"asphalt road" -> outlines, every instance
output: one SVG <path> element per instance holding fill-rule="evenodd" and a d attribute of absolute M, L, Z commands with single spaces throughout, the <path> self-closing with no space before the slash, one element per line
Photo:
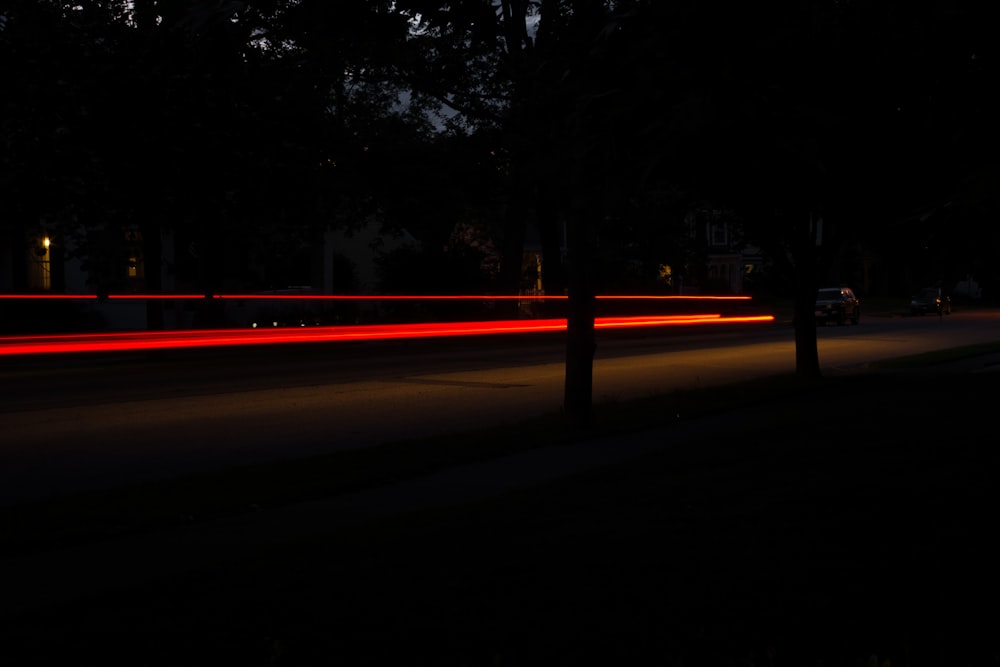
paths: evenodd
<path fill-rule="evenodd" d="M 564 378 L 561 337 L 529 336 L 259 349 L 244 349 L 7 361 L 0 369 L 0 504 L 275 459 L 306 456 L 507 423 L 560 409 Z M 779 324 L 722 331 L 711 327 L 681 332 L 635 332 L 601 335 L 594 367 L 594 395 L 596 401 L 634 398 L 682 388 L 709 386 L 794 371 L 794 345 L 790 326 Z M 865 317 L 860 326 L 822 327 L 818 332 L 821 365 L 826 373 L 852 372 L 870 361 L 1000 339 L 1000 312 L 976 311 L 941 318 Z"/>

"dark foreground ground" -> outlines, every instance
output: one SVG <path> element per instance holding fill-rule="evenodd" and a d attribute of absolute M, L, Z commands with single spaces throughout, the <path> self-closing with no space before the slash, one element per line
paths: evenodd
<path fill-rule="evenodd" d="M 665 448 L 637 459 L 470 505 L 410 514 L 246 553 L 191 576 L 172 576 L 6 620 L 0 632 L 0 663 L 7 665 L 57 664 L 408 665 L 993 665 L 1000 664 L 997 373 L 876 373 L 828 382 L 730 414 L 723 410 L 676 439 L 667 425 L 673 405 L 662 404 Z"/>

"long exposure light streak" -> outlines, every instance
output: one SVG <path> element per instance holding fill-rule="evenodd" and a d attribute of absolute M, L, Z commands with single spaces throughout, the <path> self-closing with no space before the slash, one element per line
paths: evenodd
<path fill-rule="evenodd" d="M 0 337 L 0 356 L 72 353 L 137 351 L 159 349 L 329 342 L 333 341 L 403 339 L 495 334 L 540 333 L 566 331 L 566 319 L 509 320 L 372 325 L 328 326 L 284 328 L 185 330 L 18 336 Z M 725 317 L 720 314 L 622 317 L 601 317 L 595 319 L 595 328 L 600 329 L 769 322 L 775 320 L 772 315 Z"/>
<path fill-rule="evenodd" d="M 472 300 L 481 301 L 504 300 L 535 301 L 559 301 L 568 299 L 567 295 L 338 295 L 303 293 L 202 294 L 137 293 L 100 295 L 94 294 L 30 294 L 0 294 L 0 300 L 186 300 L 311 300 L 334 301 L 441 301 Z M 752 297 L 739 295 L 709 296 L 679 295 L 596 295 L 596 300 L 633 301 L 638 300 L 661 301 L 749 301 Z"/>

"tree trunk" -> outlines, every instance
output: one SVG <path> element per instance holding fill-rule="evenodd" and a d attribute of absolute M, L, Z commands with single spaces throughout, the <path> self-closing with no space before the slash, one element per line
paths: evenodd
<path fill-rule="evenodd" d="M 818 355 L 817 336 L 814 311 L 815 307 L 816 289 L 815 284 L 801 284 L 797 287 L 794 303 L 793 321 L 795 344 L 795 372 L 797 376 L 805 378 L 817 378 L 821 376 Z"/>
<path fill-rule="evenodd" d="M 500 276 L 500 287 L 502 292 L 517 295 L 520 288 L 523 269 L 525 233 L 528 211 L 526 202 L 518 189 L 521 185 L 515 185 L 512 189 L 505 213 Z"/>
<path fill-rule="evenodd" d="M 815 314 L 815 304 L 818 285 L 818 268 L 817 247 L 820 241 L 814 223 L 814 214 L 810 212 L 797 228 L 802 231 L 793 231 L 794 236 L 793 245 L 795 252 L 794 262 L 796 275 L 793 320 L 795 340 L 795 372 L 797 376 L 805 378 L 817 378 L 821 376 L 818 354 Z"/>
<path fill-rule="evenodd" d="M 158 226 L 148 224 L 142 226 L 143 259 L 145 288 L 148 293 L 157 294 L 162 293 L 162 263 L 163 257 L 161 232 Z M 162 299 L 146 299 L 146 310 L 147 330 L 162 330 L 165 326 Z"/>
<path fill-rule="evenodd" d="M 596 221 L 600 215 L 598 205 L 588 205 L 593 201 L 593 197 L 585 197 L 584 205 L 575 207 L 567 239 L 569 272 L 566 363 L 564 397 L 564 407 L 569 427 L 576 431 L 588 430 L 592 421 L 593 374 L 593 362 L 596 346 L 594 325 L 595 311 L 595 288 L 593 274 L 594 237 L 596 230 Z"/>
<path fill-rule="evenodd" d="M 562 254 L 562 237 L 558 204 L 555 197 L 545 193 L 540 193 L 536 200 L 536 217 L 542 252 L 543 264 L 543 286 L 547 295 L 560 295 L 564 293 L 567 286 Z"/>

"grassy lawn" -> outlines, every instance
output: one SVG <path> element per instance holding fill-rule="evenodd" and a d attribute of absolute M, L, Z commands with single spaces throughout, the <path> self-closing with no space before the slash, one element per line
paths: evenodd
<path fill-rule="evenodd" d="M 921 354 L 884 360 L 872 364 L 872 368 L 887 370 L 913 369 L 930 368 L 977 357 L 981 357 L 1000 353 L 1000 342 L 991 342 L 933 351 Z"/>
<path fill-rule="evenodd" d="M 0 517 L 7 528 L 0 538 L 0 545 L 7 554 L 25 552 L 186 523 L 193 517 L 203 520 L 247 511 L 250 507 L 271 507 L 317 499 L 387 484 L 447 468 L 545 446 L 568 443 L 581 436 L 568 433 L 561 414 L 547 414 L 518 424 L 412 442 L 390 443 L 381 446 L 304 460 L 281 461 L 181 479 L 134 486 L 0 509 Z M 601 437 L 665 426 L 673 415 L 684 415 L 685 419 L 701 418 L 736 409 L 751 409 L 756 405 L 781 405 L 786 398 L 836 382 L 833 378 L 808 383 L 787 375 L 708 389 L 684 389 L 671 394 L 623 402 L 608 402 L 595 405 L 594 427 L 586 437 Z M 949 349 L 879 362 L 872 367 L 883 371 L 928 368 L 986 354 L 1000 353 L 1000 342 Z"/>
<path fill-rule="evenodd" d="M 251 508 L 265 508 L 310 501 L 389 484 L 461 465 L 495 458 L 537 448 L 569 444 L 583 438 L 601 438 L 665 426 L 682 414 L 687 421 L 763 404 L 779 404 L 785 398 L 829 381 L 804 382 L 792 376 L 779 376 L 721 387 L 679 390 L 671 394 L 621 402 L 596 403 L 592 430 L 585 434 L 571 434 L 561 413 L 546 414 L 511 425 L 384 445 L 301 460 L 277 461 L 206 474 L 74 495 L 0 509 L 0 517 L 7 529 L 0 536 L 0 547 L 8 554 L 28 553 L 185 524 L 194 519 L 201 521 L 247 512 Z"/>
<path fill-rule="evenodd" d="M 224 567 L 119 591 L 10 622 L 0 632 L 0 645 L 30 658 L 7 664 L 52 664 L 52 660 L 99 658 L 104 664 L 389 665 L 659 664 L 666 665 L 997 665 L 1000 647 L 995 638 L 998 549 L 993 538 L 998 456 L 992 444 L 995 374 L 955 375 L 933 370 L 942 357 L 922 355 L 894 363 L 894 369 L 806 383 L 786 377 L 597 406 L 594 436 L 627 438 L 631 431 L 661 427 L 668 446 L 636 461 L 471 505 L 412 514 L 245 554 Z M 208 517 L 243 511 L 250 502 L 278 505 L 380 484 L 472 460 L 553 444 L 572 445 L 558 414 L 521 425 L 315 460 L 255 468 L 37 506 L 6 516 L 5 548 L 26 550 L 170 524 L 189 512 Z M 700 426 L 684 437 L 670 435 L 678 414 Z M 958 355 L 998 351 L 990 345 L 952 353 Z"/>

